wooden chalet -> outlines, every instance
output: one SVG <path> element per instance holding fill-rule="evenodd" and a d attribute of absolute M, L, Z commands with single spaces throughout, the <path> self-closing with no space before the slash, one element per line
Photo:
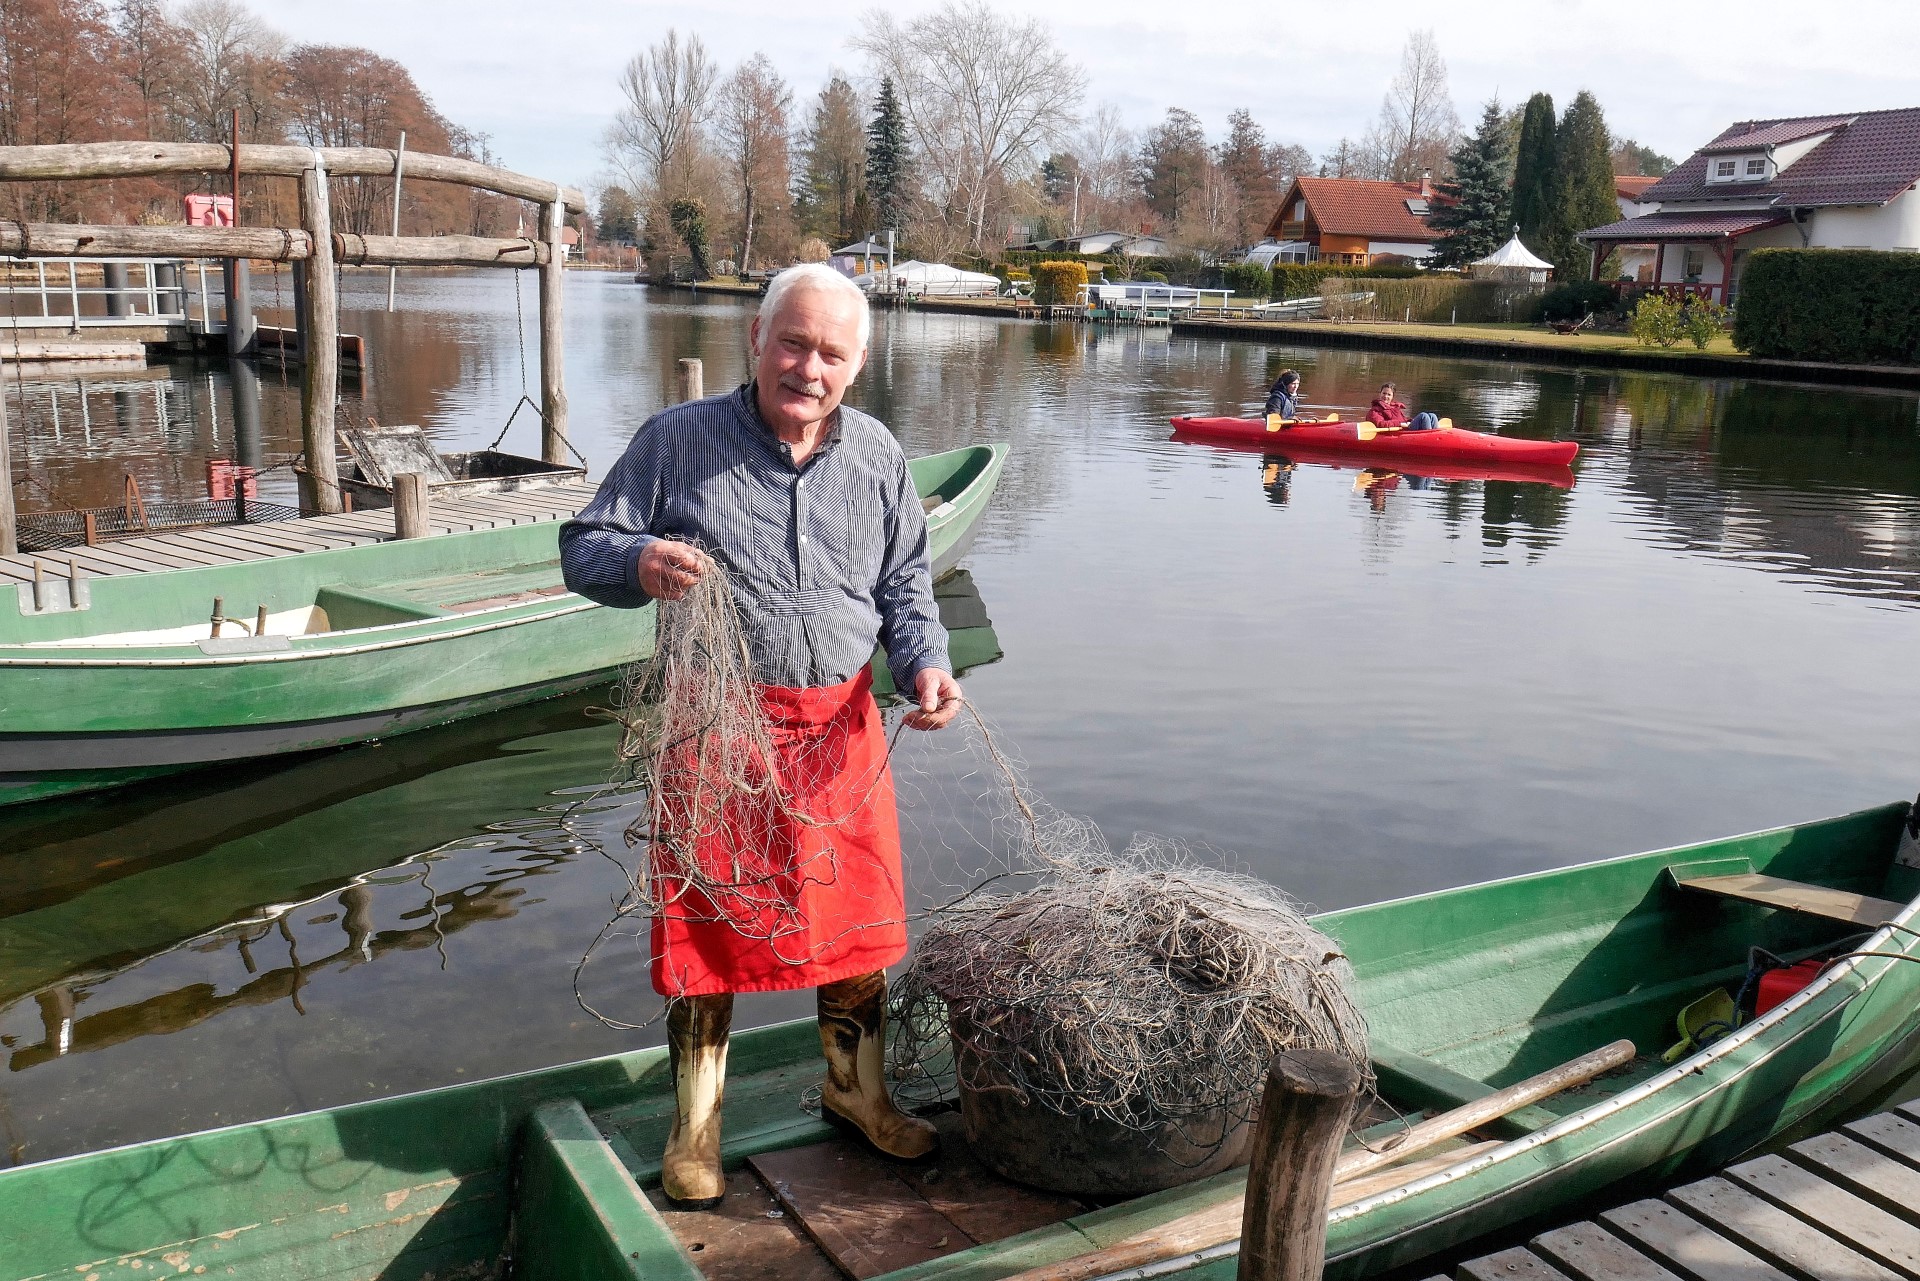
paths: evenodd
<path fill-rule="evenodd" d="M 1622 250 L 1633 276 L 1677 294 L 1698 294 L 1726 303 L 1734 298 L 1746 254 L 1762 247 L 1833 247 L 1920 252 L 1920 114 L 1917 108 L 1822 116 L 1740 122 L 1728 128 L 1661 179 L 1635 194 L 1635 213 L 1581 234 L 1592 250 L 1595 278 L 1610 252 Z M 1650 265 L 1645 252 L 1627 254 L 1634 246 L 1652 249 Z"/>
<path fill-rule="evenodd" d="M 1304 243 L 1310 247 L 1311 262 L 1366 266 L 1387 255 L 1416 260 L 1427 258 L 1440 235 L 1427 221 L 1429 214 L 1442 200 L 1425 174 L 1418 182 L 1406 183 L 1346 178 L 1294 178 L 1264 232 L 1267 241 Z"/>

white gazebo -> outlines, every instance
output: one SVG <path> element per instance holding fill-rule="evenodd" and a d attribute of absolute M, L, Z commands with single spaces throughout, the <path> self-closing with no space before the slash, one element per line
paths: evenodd
<path fill-rule="evenodd" d="M 1537 257 L 1520 241 L 1517 226 L 1510 240 L 1494 252 L 1469 264 L 1470 273 L 1477 278 L 1505 279 L 1539 284 L 1545 282 L 1555 265 Z"/>

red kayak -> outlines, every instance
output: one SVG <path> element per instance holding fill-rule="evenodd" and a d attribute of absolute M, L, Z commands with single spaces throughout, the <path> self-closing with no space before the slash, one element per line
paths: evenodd
<path fill-rule="evenodd" d="M 1498 481 L 1547 484 L 1560 489 L 1571 489 L 1576 481 L 1573 471 L 1564 464 L 1523 463 L 1500 460 L 1463 462 L 1444 459 L 1415 459 L 1384 457 L 1364 447 L 1311 445 L 1297 448 L 1290 444 L 1274 443 L 1271 437 L 1261 442 L 1207 438 L 1204 442 L 1219 447 L 1271 456 L 1280 455 L 1308 465 L 1342 469 L 1391 471 L 1441 481 Z M 1177 432 L 1176 439 L 1189 437 Z M 1203 439 L 1196 434 L 1191 439 Z"/>
<path fill-rule="evenodd" d="M 1363 432 L 1370 424 L 1347 422 L 1301 422 L 1271 430 L 1264 418 L 1176 417 L 1171 420 L 1176 437 L 1259 446 L 1279 454 L 1338 453 L 1347 458 L 1377 459 L 1386 464 L 1439 460 L 1477 464 L 1567 465 L 1578 455 L 1577 443 L 1509 438 L 1447 427 L 1421 432 L 1383 432 L 1366 439 Z"/>

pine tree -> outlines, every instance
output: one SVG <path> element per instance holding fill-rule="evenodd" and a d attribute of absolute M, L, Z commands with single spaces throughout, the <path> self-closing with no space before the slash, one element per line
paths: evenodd
<path fill-rule="evenodd" d="M 866 179 L 868 194 L 878 225 L 883 228 L 899 229 L 904 223 L 909 203 L 909 145 L 906 121 L 891 78 L 883 77 L 875 104 L 875 113 L 867 128 Z"/>
<path fill-rule="evenodd" d="M 1611 155 L 1611 140 L 1600 105 L 1590 92 L 1580 92 L 1561 118 L 1555 136 L 1555 164 L 1549 191 L 1548 217 L 1542 234 L 1543 254 L 1556 264 L 1557 278 L 1563 282 L 1587 279 L 1591 266 L 1590 249 L 1578 239 L 1579 232 L 1620 219 Z"/>
<path fill-rule="evenodd" d="M 1511 202 L 1513 222 L 1517 224 L 1523 242 L 1538 245 L 1547 219 L 1552 176 L 1556 168 L 1554 154 L 1556 119 L 1552 98 L 1544 93 L 1535 93 L 1527 101 L 1518 132 Z"/>
<path fill-rule="evenodd" d="M 1461 141 L 1449 156 L 1455 179 L 1440 185 L 1440 191 L 1453 202 L 1439 206 L 1427 221 L 1445 234 L 1434 246 L 1439 266 L 1460 267 L 1494 251 L 1506 240 L 1510 221 L 1510 197 L 1506 181 L 1511 165 L 1511 139 L 1505 115 L 1497 98 L 1486 105 L 1476 134 Z"/>

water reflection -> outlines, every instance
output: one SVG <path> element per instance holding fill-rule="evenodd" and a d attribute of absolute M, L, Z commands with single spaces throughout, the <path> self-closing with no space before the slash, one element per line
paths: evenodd
<path fill-rule="evenodd" d="M 1919 768 L 1904 699 L 1886 697 L 1910 665 L 1920 584 L 1920 401 L 1910 395 L 1547 369 L 914 313 L 883 314 L 856 401 L 886 419 L 911 453 L 1008 440 L 1014 455 L 969 558 L 979 651 L 967 688 L 1044 797 L 1109 832 L 1162 831 L 1327 908 L 1845 811 L 1910 793 Z M 0 1121 L 32 1157 L 572 1059 L 636 1044 L 593 1023 L 573 1004 L 572 968 L 625 884 L 621 869 L 570 838 L 559 817 L 606 775 L 612 731 L 583 717 L 589 694 L 351 751 L 0 813 L 0 1058 Z M 23 507 L 116 502 L 127 470 L 152 498 L 201 493 L 205 458 L 256 449 L 269 465 L 298 449 L 297 388 L 278 371 L 179 364 L 127 377 L 26 377 L 14 448 Z M 530 280 L 517 303 L 512 272 L 402 276 L 400 312 L 384 313 L 384 275 L 346 276 L 347 328 L 369 337 L 375 374 L 342 415 L 422 425 L 447 449 L 487 445 L 538 368 Z M 1582 443 L 1572 489 L 1502 478 L 1371 472 L 1167 441 L 1170 416 L 1255 410 L 1281 367 L 1302 369 L 1318 402 L 1363 404 L 1382 380 L 1459 423 Z M 569 280 L 567 367 L 576 441 L 601 475 L 640 421 L 672 397 L 677 358 L 700 356 L 713 391 L 743 379 L 749 305 L 584 275 Z M 930 821 L 909 873 L 923 896 L 967 883 L 980 851 Z M 599 963 L 595 1003 L 645 1016 L 645 958 L 635 948 Z M 806 994 L 742 1002 L 741 1024 L 808 1012 Z M 941 736 L 908 736 L 913 768 L 937 777 L 952 755 Z M 626 801 L 593 821 L 623 827 Z"/>

